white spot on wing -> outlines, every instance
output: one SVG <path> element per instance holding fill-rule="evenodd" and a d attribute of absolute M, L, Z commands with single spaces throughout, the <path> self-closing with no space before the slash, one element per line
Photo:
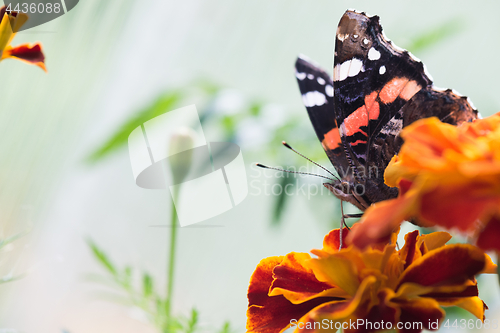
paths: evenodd
<path fill-rule="evenodd" d="M 333 86 L 329 85 L 328 84 L 325 88 L 325 90 L 326 94 L 330 97 L 333 97 L 334 95 L 334 91 Z"/>
<path fill-rule="evenodd" d="M 303 81 L 301 80 L 304 80 L 307 74 L 305 73 L 296 72 L 296 76 L 299 80 Z"/>
<path fill-rule="evenodd" d="M 381 54 L 380 53 L 380 52 L 376 50 L 376 49 L 372 47 L 369 51 L 368 54 L 368 59 L 373 61 L 376 60 L 380 59 Z"/>
<path fill-rule="evenodd" d="M 339 75 L 337 79 L 339 80 L 337 81 L 342 81 L 346 79 L 348 75 L 350 66 L 351 64 L 351 60 L 347 60 L 349 61 L 346 61 L 340 65 Z"/>
<path fill-rule="evenodd" d="M 334 67 L 333 80 L 334 81 L 338 81 L 338 78 L 340 74 L 340 64 L 338 64 Z"/>
<path fill-rule="evenodd" d="M 327 102 L 326 97 L 324 94 L 318 91 L 312 91 L 302 95 L 303 102 L 306 107 L 319 106 L 323 105 Z"/>
<path fill-rule="evenodd" d="M 337 36 L 338 40 L 340 40 L 342 42 L 350 35 L 348 34 L 338 34 Z"/>
<path fill-rule="evenodd" d="M 345 62 L 341 64 L 337 64 L 334 69 L 334 75 L 333 80 L 336 81 L 342 81 L 346 79 L 348 77 L 353 77 L 357 75 L 360 71 L 364 73 L 364 68 L 363 63 L 361 60 L 354 58 L 353 59 L 346 61 Z"/>
<path fill-rule="evenodd" d="M 379 74 L 383 75 L 386 71 L 386 67 L 385 66 L 381 66 L 379 69 Z"/>
<path fill-rule="evenodd" d="M 326 82 L 323 78 L 319 77 L 318 76 L 317 81 L 320 85 L 325 85 Z"/>
<path fill-rule="evenodd" d="M 364 45 L 365 45 L 369 44 L 369 40 L 366 38 L 364 38 L 363 41 Z"/>
<path fill-rule="evenodd" d="M 363 67 L 363 63 L 361 60 L 354 58 L 351 61 L 351 63 L 348 74 L 349 77 L 353 77 L 359 74 L 359 73 Z"/>
<path fill-rule="evenodd" d="M 308 74 L 307 77 L 308 79 L 313 80 L 314 79 L 314 75 L 312 74 Z"/>

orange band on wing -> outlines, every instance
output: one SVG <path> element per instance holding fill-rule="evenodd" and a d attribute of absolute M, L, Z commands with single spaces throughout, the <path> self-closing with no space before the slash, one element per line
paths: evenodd
<path fill-rule="evenodd" d="M 399 95 L 402 99 L 407 100 L 411 99 L 416 93 L 422 89 L 422 88 L 416 81 L 412 80 L 413 81 L 409 81 Z"/>
<path fill-rule="evenodd" d="M 380 112 L 380 108 L 379 103 L 375 101 L 378 95 L 378 91 L 374 91 L 369 95 L 365 97 L 365 104 L 357 109 L 347 117 L 344 121 L 345 131 L 347 136 L 350 136 L 357 132 L 360 132 L 366 136 L 368 134 L 360 129 L 363 126 L 368 126 L 368 121 L 378 119 Z"/>
<path fill-rule="evenodd" d="M 355 146 L 359 144 L 365 144 L 368 142 L 365 140 L 359 140 L 355 141 L 356 142 L 350 144 L 351 146 Z"/>
<path fill-rule="evenodd" d="M 379 96 L 380 100 L 385 104 L 388 104 L 394 102 L 394 101 L 400 94 L 405 87 L 409 80 L 410 79 L 396 77 L 384 85 L 384 86 L 381 90 Z"/>
<path fill-rule="evenodd" d="M 329 150 L 333 150 L 339 146 L 341 142 L 341 138 L 340 136 L 339 129 L 338 128 L 334 128 L 324 135 L 324 140 L 323 138 L 322 144 L 325 149 L 328 148 Z"/>

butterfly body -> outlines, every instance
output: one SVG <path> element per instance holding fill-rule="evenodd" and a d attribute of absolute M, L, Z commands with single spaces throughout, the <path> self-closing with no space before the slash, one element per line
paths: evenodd
<path fill-rule="evenodd" d="M 351 203 L 363 211 L 373 203 L 397 197 L 399 189 L 388 187 L 384 182 L 384 171 L 392 157 L 398 153 L 403 141 L 400 136 L 401 130 L 418 119 L 435 116 L 443 121 L 454 125 L 477 118 L 477 112 L 470 104 L 467 98 L 459 95 L 451 90 L 442 90 L 435 88 L 422 62 L 415 58 L 408 52 L 397 47 L 384 36 L 377 16 L 369 17 L 363 13 L 348 10 L 341 19 L 336 34 L 333 75 L 333 79 L 322 69 L 304 56 L 299 57 L 296 63 L 296 75 L 303 100 L 316 133 L 327 155 L 341 179 L 324 184 L 337 198 Z"/>

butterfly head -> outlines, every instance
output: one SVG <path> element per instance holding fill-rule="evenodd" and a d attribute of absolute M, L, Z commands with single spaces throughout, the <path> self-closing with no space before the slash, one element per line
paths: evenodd
<path fill-rule="evenodd" d="M 363 211 L 370 205 L 365 202 L 363 197 L 365 193 L 365 187 L 363 184 L 352 181 L 352 180 L 343 179 L 341 180 L 335 180 L 330 183 L 324 183 L 323 185 L 333 193 L 338 199 L 351 203 L 359 209 Z"/>

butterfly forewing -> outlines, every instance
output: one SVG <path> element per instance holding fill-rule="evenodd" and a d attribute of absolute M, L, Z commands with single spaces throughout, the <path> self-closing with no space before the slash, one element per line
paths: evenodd
<path fill-rule="evenodd" d="M 404 50 L 397 47 L 383 35 L 378 16 L 369 17 L 363 13 L 349 10 L 341 17 L 336 34 L 333 74 L 333 83 L 324 71 L 304 59 L 299 58 L 296 65 L 296 73 L 303 99 L 318 137 L 336 169 L 340 168 L 343 180 L 349 183 L 351 191 L 359 185 L 363 186 L 363 193 L 334 193 L 337 197 L 355 204 L 359 208 L 364 210 L 372 203 L 396 197 L 398 193 L 397 188 L 391 188 L 384 184 L 384 172 L 389 162 L 399 151 L 403 142 L 399 135 L 402 129 L 418 119 L 435 116 L 445 122 L 455 125 L 478 118 L 477 112 L 470 104 L 466 98 L 450 90 L 439 90 L 433 86 L 430 77 L 426 72 L 423 63 Z M 318 84 L 317 77 L 334 85 L 332 95 L 328 83 L 324 85 Z"/>
<path fill-rule="evenodd" d="M 295 66 L 295 73 L 299 86 L 303 101 L 318 138 L 330 160 L 339 174 L 342 175 L 342 170 L 347 170 L 348 164 L 341 142 L 340 134 L 337 126 L 333 102 L 333 83 L 331 78 L 327 73 L 305 57 L 302 56 L 297 59 Z"/>

